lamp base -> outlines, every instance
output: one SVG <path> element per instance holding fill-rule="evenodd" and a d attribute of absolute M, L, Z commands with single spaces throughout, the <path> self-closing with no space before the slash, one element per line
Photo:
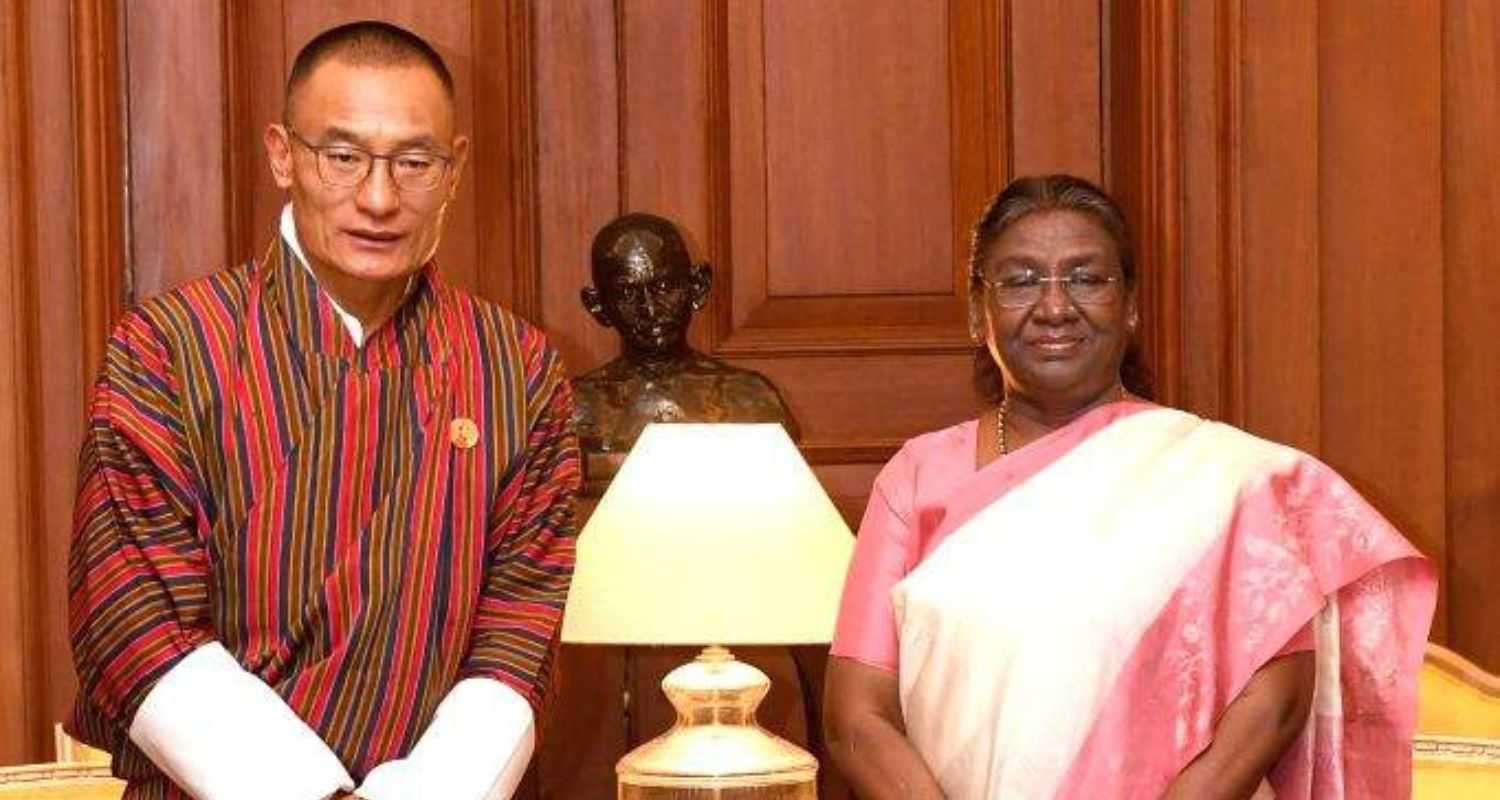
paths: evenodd
<path fill-rule="evenodd" d="M 670 672 L 661 683 L 678 716 L 671 730 L 628 753 L 617 764 L 618 800 L 815 800 L 817 763 L 810 753 L 758 726 L 754 712 L 769 690 L 770 680 L 757 668 L 734 659 L 727 649 L 709 646 L 695 660 Z"/>

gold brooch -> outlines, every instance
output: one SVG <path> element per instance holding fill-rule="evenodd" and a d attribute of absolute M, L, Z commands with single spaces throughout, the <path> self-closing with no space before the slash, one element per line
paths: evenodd
<path fill-rule="evenodd" d="M 450 440 L 458 448 L 467 450 L 475 446 L 479 438 L 479 429 L 473 420 L 463 417 L 459 417 L 452 420 L 449 427 Z"/>

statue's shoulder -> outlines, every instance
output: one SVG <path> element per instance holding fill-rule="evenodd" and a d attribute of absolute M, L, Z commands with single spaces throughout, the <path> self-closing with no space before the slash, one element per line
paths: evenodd
<path fill-rule="evenodd" d="M 575 389 L 588 389 L 597 391 L 609 387 L 627 383 L 635 376 L 635 371 L 623 356 L 582 374 L 573 379 Z"/>

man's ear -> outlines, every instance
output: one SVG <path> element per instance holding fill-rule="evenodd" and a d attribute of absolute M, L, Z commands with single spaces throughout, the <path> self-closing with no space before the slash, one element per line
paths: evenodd
<path fill-rule="evenodd" d="M 712 288 L 713 273 L 710 264 L 704 263 L 692 268 L 689 279 L 691 294 L 691 306 L 694 311 L 700 310 L 707 302 Z"/>
<path fill-rule="evenodd" d="M 280 124 L 272 123 L 267 126 L 263 134 L 263 141 L 271 171 L 276 184 L 281 190 L 289 189 L 293 183 L 295 167 L 289 134 Z"/>
<path fill-rule="evenodd" d="M 448 192 L 448 201 L 454 200 L 464 167 L 466 166 L 469 150 L 470 140 L 465 136 L 457 136 L 453 142 L 453 156 L 454 160 L 450 168 Z"/>
<path fill-rule="evenodd" d="M 588 285 L 580 290 L 580 300 L 582 305 L 599 324 L 607 328 L 614 327 L 604 309 L 598 289 Z"/>

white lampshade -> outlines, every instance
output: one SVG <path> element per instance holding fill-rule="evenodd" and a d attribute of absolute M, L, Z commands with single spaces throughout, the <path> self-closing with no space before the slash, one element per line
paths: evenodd
<path fill-rule="evenodd" d="M 849 529 L 780 424 L 673 424 L 652 424 L 642 433 L 580 535 L 576 565 L 562 630 L 565 643 L 705 645 L 826 643 L 830 641 L 853 540 Z"/>

